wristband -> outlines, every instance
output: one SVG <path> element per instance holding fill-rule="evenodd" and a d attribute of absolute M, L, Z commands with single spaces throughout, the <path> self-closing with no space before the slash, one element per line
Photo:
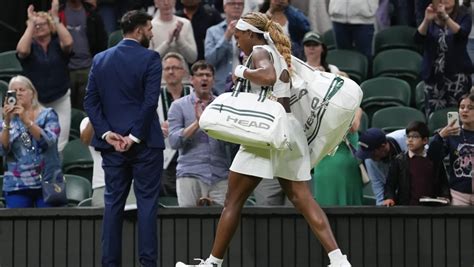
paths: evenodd
<path fill-rule="evenodd" d="M 4 120 L 2 123 L 3 130 L 4 129 L 6 129 L 9 130 L 13 128 L 11 127 L 10 124 L 7 125 Z"/>
<path fill-rule="evenodd" d="M 448 14 L 444 14 L 442 18 L 444 20 L 442 21 L 447 21 L 450 17 Z"/>
<path fill-rule="evenodd" d="M 55 24 L 59 24 L 60 22 L 59 18 L 57 17 L 53 17 L 53 20 Z"/>
<path fill-rule="evenodd" d="M 235 76 L 240 78 L 245 79 L 244 74 L 245 70 L 249 69 L 247 67 L 242 65 L 238 65 L 238 67 L 237 65 L 234 71 L 234 74 Z"/>

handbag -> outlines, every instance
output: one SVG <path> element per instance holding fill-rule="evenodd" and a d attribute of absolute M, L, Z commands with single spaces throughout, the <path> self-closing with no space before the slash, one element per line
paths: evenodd
<path fill-rule="evenodd" d="M 296 57 L 292 56 L 292 84 L 290 102 L 292 112 L 303 128 L 306 136 L 310 152 L 311 166 L 315 166 L 324 157 L 334 151 L 341 142 L 349 129 L 357 109 L 360 105 L 362 98 L 362 91 L 358 85 L 352 80 L 329 73 L 317 71 Z"/>
<path fill-rule="evenodd" d="M 217 139 L 246 146 L 269 149 L 284 150 L 289 148 L 289 139 L 288 118 L 285 110 L 281 104 L 267 98 L 268 88 L 262 88 L 260 94 L 256 94 L 244 92 L 239 92 L 243 82 L 240 78 L 232 92 L 224 93 L 220 95 L 210 104 L 206 107 L 201 116 L 199 122 L 200 128 L 211 137 Z"/>
<path fill-rule="evenodd" d="M 370 181 L 370 179 L 364 164 L 362 161 L 360 164 L 359 162 L 359 167 L 362 181 L 364 185 L 369 183 Z M 346 144 L 350 150 L 355 159 L 357 159 L 357 157 L 355 155 L 355 149 L 346 137 L 344 140 Z"/>
<path fill-rule="evenodd" d="M 67 204 L 66 187 L 66 181 L 60 170 L 57 170 L 54 175 L 52 179 L 47 180 L 42 178 L 42 190 L 44 202 L 53 206 L 62 206 Z"/>

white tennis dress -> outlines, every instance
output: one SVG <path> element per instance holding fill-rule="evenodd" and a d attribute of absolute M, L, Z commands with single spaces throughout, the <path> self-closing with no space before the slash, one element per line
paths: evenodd
<path fill-rule="evenodd" d="M 233 161 L 230 170 L 234 172 L 269 179 L 276 177 L 297 181 L 311 180 L 310 169 L 311 171 L 310 162 L 309 150 L 305 134 L 301 125 L 292 114 L 288 113 L 288 126 L 290 130 L 289 140 L 291 145 L 289 150 L 271 150 L 245 146 L 241 145 L 239 150 Z M 262 48 L 266 50 L 271 54 L 277 76 L 277 81 L 274 85 L 272 95 L 277 98 L 286 97 L 290 97 L 290 83 L 283 83 L 279 78 L 282 72 L 288 69 L 285 60 L 278 52 L 268 45 L 256 46 L 253 49 Z M 250 92 L 258 94 L 261 90 L 261 86 L 251 83 Z"/>

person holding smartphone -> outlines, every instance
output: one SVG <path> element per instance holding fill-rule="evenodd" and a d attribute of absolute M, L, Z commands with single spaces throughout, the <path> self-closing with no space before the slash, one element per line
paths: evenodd
<path fill-rule="evenodd" d="M 5 157 L 6 161 L 3 183 L 3 189 L 7 208 L 49 207 L 51 206 L 43 200 L 41 180 L 55 178 L 54 173 L 61 170 L 57 143 L 60 130 L 57 113 L 51 108 L 45 108 L 38 103 L 38 93 L 30 80 L 23 76 L 16 76 L 11 79 L 8 87 L 9 91 L 3 107 L 3 121 L 1 121 L 1 139 L 0 155 Z"/>
<path fill-rule="evenodd" d="M 452 120 L 448 125 L 435 134 L 430 143 L 430 150 L 434 151 L 433 155 L 439 157 L 438 160 L 442 160 L 447 155 L 449 155 L 449 162 L 448 173 L 449 177 L 450 191 L 452 198 L 452 205 L 470 206 L 474 204 L 474 196 L 473 192 L 474 186 L 474 160 L 474 94 L 463 95 L 459 104 L 459 116 L 461 127 L 458 126 L 456 120 Z"/>
<path fill-rule="evenodd" d="M 468 37 L 471 30 L 471 16 L 466 7 L 459 5 L 459 1 L 455 0 L 435 0 L 426 8 L 424 18 L 422 22 L 419 26 L 414 38 L 416 42 L 423 45 L 424 52 L 421 70 L 421 77 L 425 84 L 425 110 L 427 116 L 436 110 L 448 107 L 456 106 L 461 96 L 469 91 L 472 83 L 470 77 L 472 70 L 472 63 L 467 52 L 467 47 Z"/>

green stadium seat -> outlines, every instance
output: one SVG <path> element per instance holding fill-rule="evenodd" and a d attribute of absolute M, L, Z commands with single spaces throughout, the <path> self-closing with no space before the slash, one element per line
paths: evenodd
<path fill-rule="evenodd" d="M 112 47 L 119 43 L 123 38 L 123 34 L 121 30 L 118 30 L 111 33 L 110 34 L 108 38 L 108 48 Z"/>
<path fill-rule="evenodd" d="M 22 73 L 22 67 L 16 56 L 16 51 L 14 50 L 10 50 L 12 51 L 8 51 L 0 53 L 0 79 L 9 82 L 10 79 L 14 76 L 18 75 Z"/>
<path fill-rule="evenodd" d="M 93 159 L 90 153 L 89 149 L 86 145 L 82 143 L 80 139 L 76 139 L 68 142 L 65 147 L 63 151 L 63 158 L 62 169 L 65 174 L 71 174 L 78 175 L 84 177 L 90 181 L 92 180 L 93 164 Z"/>
<path fill-rule="evenodd" d="M 160 196 L 158 202 L 159 202 L 159 206 L 162 207 L 166 208 L 169 207 L 179 207 L 177 197 L 170 197 Z"/>
<path fill-rule="evenodd" d="M 3 104 L 3 100 L 6 95 L 6 94 L 8 90 L 8 83 L 6 81 L 0 80 L 0 102 L 1 100 Z"/>
<path fill-rule="evenodd" d="M 65 174 L 66 184 L 66 193 L 68 201 L 68 206 L 76 206 L 82 201 L 92 196 L 92 187 L 90 182 L 85 178 L 77 175 Z"/>
<path fill-rule="evenodd" d="M 410 122 L 415 121 L 419 121 L 426 122 L 425 115 L 420 111 L 414 108 L 402 106 L 395 106 L 381 109 L 377 111 L 373 114 L 371 126 L 372 127 L 381 129 L 388 133 L 400 129 L 404 129 Z"/>
<path fill-rule="evenodd" d="M 362 133 L 366 131 L 369 127 L 369 123 L 370 121 L 368 116 L 366 112 L 364 110 L 362 113 L 360 124 L 358 131 L 360 133 Z"/>
<path fill-rule="evenodd" d="M 71 120 L 70 127 L 69 140 L 79 139 L 80 137 L 80 124 L 85 117 L 87 117 L 87 114 L 83 111 L 78 109 L 72 108 L 71 109 Z"/>
<path fill-rule="evenodd" d="M 425 82 L 421 81 L 416 85 L 415 92 L 415 107 L 424 113 L 425 113 L 425 98 L 424 87 L 424 83 Z"/>
<path fill-rule="evenodd" d="M 91 207 L 92 205 L 92 197 L 90 198 L 85 199 L 78 203 L 77 207 Z"/>
<path fill-rule="evenodd" d="M 332 50 L 336 49 L 336 44 L 334 34 L 332 28 L 324 33 L 322 37 L 323 41 L 326 46 L 328 50 Z"/>
<path fill-rule="evenodd" d="M 367 114 L 370 119 L 377 110 L 391 106 L 410 106 L 411 92 L 410 85 L 405 81 L 397 78 L 389 77 L 377 77 L 365 81 L 360 85 L 363 92 L 363 98 L 361 103 L 361 107 Z"/>
<path fill-rule="evenodd" d="M 416 28 L 408 26 L 402 25 L 398 25 L 396 26 L 392 26 L 383 30 L 378 32 L 374 37 L 374 55 L 375 55 L 382 51 L 391 49 L 395 49 L 399 48 L 412 50 L 418 52 L 421 50 L 419 45 L 414 42 L 414 35 L 416 31 Z"/>
<path fill-rule="evenodd" d="M 364 81 L 367 77 L 368 63 L 367 58 L 362 54 L 356 51 L 348 50 L 341 50 L 337 49 L 328 51 L 327 62 L 336 66 L 342 71 L 346 72 L 352 80 L 359 84 Z"/>

